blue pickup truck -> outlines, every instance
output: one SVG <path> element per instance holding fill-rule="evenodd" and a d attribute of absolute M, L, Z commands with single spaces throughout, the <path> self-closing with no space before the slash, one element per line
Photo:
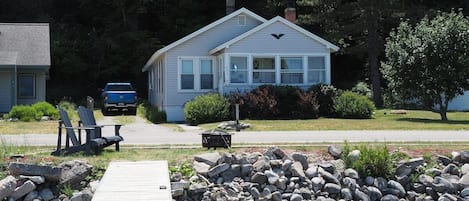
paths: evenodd
<path fill-rule="evenodd" d="M 102 111 L 103 115 L 107 115 L 113 111 L 119 111 L 134 115 L 136 114 L 137 102 L 137 94 L 136 92 L 130 83 L 107 83 L 102 91 L 102 98 L 103 102 L 102 107 Z"/>

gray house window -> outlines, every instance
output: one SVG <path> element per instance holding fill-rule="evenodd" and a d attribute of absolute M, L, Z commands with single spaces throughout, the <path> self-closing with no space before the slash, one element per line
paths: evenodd
<path fill-rule="evenodd" d="M 247 83 L 248 79 L 248 72 L 247 57 L 231 57 L 230 60 L 230 83 Z"/>
<path fill-rule="evenodd" d="M 194 89 L 194 75 L 193 60 L 182 60 L 182 64 L 181 81 L 181 89 Z"/>
<path fill-rule="evenodd" d="M 320 83 L 325 82 L 326 75 L 325 58 L 323 57 L 308 57 L 308 83 Z"/>
<path fill-rule="evenodd" d="M 253 83 L 272 84 L 276 82 L 275 63 L 275 58 L 271 57 L 272 58 L 264 58 L 254 57 L 253 60 Z"/>
<path fill-rule="evenodd" d="M 18 92 L 19 98 L 35 98 L 35 75 L 33 74 L 19 74 L 18 79 L 18 83 L 19 87 L 18 88 Z"/>
<path fill-rule="evenodd" d="M 303 72 L 304 74 L 303 67 L 303 58 L 301 57 L 282 57 L 281 60 L 281 83 L 284 84 L 303 84 Z"/>
<path fill-rule="evenodd" d="M 213 72 L 213 67 L 212 60 L 201 60 L 200 80 L 200 88 L 203 89 L 213 89 L 213 81 L 214 77 Z"/>

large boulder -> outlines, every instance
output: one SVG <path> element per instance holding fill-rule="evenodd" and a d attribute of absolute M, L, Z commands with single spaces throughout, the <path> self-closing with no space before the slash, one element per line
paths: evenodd
<path fill-rule="evenodd" d="M 215 153 L 207 153 L 201 154 L 194 156 L 194 160 L 198 162 L 202 162 L 207 164 L 211 166 L 212 167 L 216 165 L 221 159 L 223 157 L 217 152 L 213 152 Z"/>
<path fill-rule="evenodd" d="M 44 176 L 48 181 L 55 182 L 60 180 L 61 178 L 61 170 L 63 170 L 59 167 L 55 167 L 38 165 L 34 165 L 22 163 L 18 163 L 14 162 L 9 164 L 8 169 L 10 174 L 14 176 L 24 175 L 29 176 Z"/>
<path fill-rule="evenodd" d="M 70 187 L 74 189 L 78 189 L 80 186 L 80 182 L 86 179 L 91 173 L 93 167 L 85 162 L 76 160 L 72 161 L 70 161 L 59 164 L 58 168 L 61 168 L 60 184 L 65 185 L 70 185 Z"/>
<path fill-rule="evenodd" d="M 7 177 L 1 180 L 0 181 L 0 200 L 2 200 L 7 197 L 11 195 L 14 191 L 16 187 L 17 183 L 16 179 L 12 176 L 7 176 Z"/>

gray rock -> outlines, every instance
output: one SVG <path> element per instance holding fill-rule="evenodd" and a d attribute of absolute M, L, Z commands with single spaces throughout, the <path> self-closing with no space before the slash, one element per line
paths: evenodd
<path fill-rule="evenodd" d="M 339 180 L 335 176 L 321 168 L 319 168 L 319 174 L 326 182 L 330 183 L 334 183 L 340 185 L 340 184 Z"/>
<path fill-rule="evenodd" d="M 399 201 L 399 198 L 398 197 L 394 195 L 388 194 L 381 198 L 381 201 Z"/>
<path fill-rule="evenodd" d="M 412 188 L 415 192 L 420 193 L 425 193 L 426 186 L 424 184 L 418 183 L 413 183 L 412 186 Z"/>
<path fill-rule="evenodd" d="M 208 187 L 206 183 L 202 182 L 200 183 L 195 183 L 190 185 L 189 190 L 191 193 L 195 193 L 195 194 L 199 193 L 203 193 L 207 191 Z"/>
<path fill-rule="evenodd" d="M 335 170 L 333 174 L 335 174 L 337 172 L 341 173 L 345 171 L 346 167 L 345 161 L 341 159 L 336 159 L 338 160 L 331 160 L 330 162 L 333 166 Z"/>
<path fill-rule="evenodd" d="M 426 187 L 426 191 L 425 193 L 430 196 L 432 196 L 430 197 L 434 200 L 437 200 L 439 196 L 437 192 L 435 191 L 430 187 Z"/>
<path fill-rule="evenodd" d="M 267 178 L 265 174 L 262 172 L 256 172 L 251 178 L 251 182 L 261 184 L 265 184 L 267 182 Z"/>
<path fill-rule="evenodd" d="M 411 174 L 413 170 L 411 166 L 404 164 L 402 164 L 398 166 L 395 173 L 396 176 L 407 176 Z"/>
<path fill-rule="evenodd" d="M 456 152 L 454 151 L 451 153 L 452 157 L 453 162 L 454 161 L 461 162 L 461 156 L 460 152 Z"/>
<path fill-rule="evenodd" d="M 374 186 L 381 190 L 385 189 L 386 187 L 387 189 L 388 182 L 387 180 L 381 177 L 377 177 L 374 182 Z"/>
<path fill-rule="evenodd" d="M 454 164 L 448 164 L 442 171 L 442 173 L 446 173 L 454 175 L 459 175 L 460 173 L 459 168 Z"/>
<path fill-rule="evenodd" d="M 172 197 L 178 197 L 183 195 L 184 194 L 185 184 L 186 183 L 176 182 L 171 182 L 171 191 Z M 187 184 L 190 186 L 190 183 Z"/>
<path fill-rule="evenodd" d="M 460 196 L 463 197 L 468 197 L 469 195 L 469 187 L 464 188 L 462 191 L 461 189 Z"/>
<path fill-rule="evenodd" d="M 292 176 L 297 177 L 304 178 L 306 177 L 302 164 L 299 162 L 297 161 L 295 162 L 291 165 L 290 170 L 292 174 Z"/>
<path fill-rule="evenodd" d="M 343 186 L 350 189 L 353 193 L 356 190 L 358 185 L 357 184 L 356 180 L 348 177 L 344 177 L 346 178 L 343 178 L 342 183 L 343 181 Z"/>
<path fill-rule="evenodd" d="M 436 191 L 440 193 L 447 193 L 445 192 L 453 193 L 457 190 L 454 185 L 447 180 L 439 176 L 435 177 L 433 182 L 432 184 L 432 188 Z"/>
<path fill-rule="evenodd" d="M 325 183 L 324 179 L 320 177 L 315 177 L 311 179 L 312 186 L 312 190 L 316 193 L 320 191 L 321 191 L 321 190 Z"/>
<path fill-rule="evenodd" d="M 262 171 L 267 170 L 271 168 L 270 165 L 269 161 L 268 161 L 265 159 L 260 159 L 256 161 L 253 165 L 254 171 Z"/>
<path fill-rule="evenodd" d="M 210 165 L 207 164 L 202 162 L 194 161 L 193 164 L 193 169 L 194 169 L 196 173 L 204 175 L 208 175 L 208 172 L 210 168 Z"/>
<path fill-rule="evenodd" d="M 242 164 L 241 167 L 241 176 L 246 177 L 244 176 L 249 176 L 251 172 L 253 172 L 254 169 L 252 164 Z"/>
<path fill-rule="evenodd" d="M 324 186 L 324 191 L 329 193 L 330 194 L 339 194 L 341 190 L 341 187 L 339 185 L 332 183 L 326 183 Z"/>
<path fill-rule="evenodd" d="M 271 200 L 274 201 L 282 201 L 282 194 L 280 192 L 276 191 L 272 193 L 271 196 Z"/>
<path fill-rule="evenodd" d="M 286 176 L 281 176 L 276 184 L 275 184 L 278 189 L 282 190 L 282 191 L 286 189 L 287 187 L 288 178 L 284 177 Z"/>
<path fill-rule="evenodd" d="M 469 163 L 469 151 L 464 151 L 460 152 L 460 162 L 463 163 Z"/>
<path fill-rule="evenodd" d="M 233 154 L 226 152 L 224 153 L 223 153 L 221 157 L 221 161 L 219 161 L 225 163 L 229 164 L 233 164 L 235 162 L 235 158 L 234 158 Z"/>
<path fill-rule="evenodd" d="M 372 186 L 374 184 L 375 178 L 370 176 L 367 176 L 365 179 L 365 185 L 370 186 Z"/>
<path fill-rule="evenodd" d="M 411 180 L 409 176 L 403 175 L 405 176 L 398 177 L 400 176 L 395 176 L 395 180 L 402 185 L 405 189 L 409 189 L 410 187 Z"/>
<path fill-rule="evenodd" d="M 277 147 L 274 147 L 272 150 L 272 152 L 276 155 L 278 159 L 284 159 L 282 158 L 286 157 L 286 153 L 284 151 Z"/>
<path fill-rule="evenodd" d="M 300 162 L 303 168 L 303 170 L 306 170 L 308 168 L 308 164 L 307 157 L 305 154 L 296 152 L 292 154 L 292 158 L 295 162 L 296 161 Z"/>
<path fill-rule="evenodd" d="M 221 156 L 218 152 L 214 152 L 212 153 L 207 153 L 201 154 L 194 156 L 194 159 L 195 161 L 205 163 L 212 167 L 216 165 L 220 161 L 222 157 Z"/>
<path fill-rule="evenodd" d="M 359 179 L 359 175 L 357 171 L 353 169 L 349 168 L 344 171 L 344 176 L 349 177 L 355 179 Z"/>
<path fill-rule="evenodd" d="M 388 187 L 393 188 L 391 189 L 395 189 L 399 191 L 399 197 L 404 197 L 406 193 L 405 189 L 404 188 L 399 182 L 393 180 L 389 180 L 391 181 L 388 181 Z"/>
<path fill-rule="evenodd" d="M 36 185 L 31 181 L 28 180 L 20 186 L 16 188 L 12 194 L 9 196 L 16 200 L 26 195 L 36 189 Z"/>
<path fill-rule="evenodd" d="M 250 153 L 247 157 L 248 162 L 252 164 L 253 164 L 259 160 L 259 159 L 263 157 L 263 155 L 261 153 L 257 152 L 252 152 L 254 153 Z"/>
<path fill-rule="evenodd" d="M 352 191 L 348 188 L 342 188 L 341 191 L 341 197 L 346 200 L 353 200 L 353 196 Z"/>
<path fill-rule="evenodd" d="M 335 159 L 336 159 L 340 158 L 343 152 L 342 146 L 340 145 L 331 145 L 329 146 L 328 147 L 328 153 Z"/>
<path fill-rule="evenodd" d="M 268 188 L 264 188 L 264 190 L 260 193 L 260 197 L 261 197 L 267 200 L 271 200 L 272 195 L 271 194 L 271 190 Z"/>
<path fill-rule="evenodd" d="M 16 179 L 12 176 L 7 176 L 7 177 L 1 180 L 0 181 L 0 200 L 2 200 L 7 197 L 11 195 L 14 191 L 16 187 L 17 183 Z"/>
<path fill-rule="evenodd" d="M 355 200 L 366 201 L 370 201 L 370 197 L 368 195 L 361 191 L 357 189 L 358 190 L 355 190 L 354 196 Z"/>
<path fill-rule="evenodd" d="M 329 162 L 325 163 L 323 163 L 319 164 L 319 168 L 320 167 L 326 171 L 332 174 L 334 174 L 335 170 L 335 168 L 333 164 Z"/>
<path fill-rule="evenodd" d="M 426 170 L 425 169 L 425 174 L 430 175 L 438 176 L 442 174 L 442 171 L 439 169 L 435 168 L 431 168 Z"/>
<path fill-rule="evenodd" d="M 412 170 L 414 170 L 419 166 L 420 166 L 425 162 L 423 158 L 424 157 L 420 157 L 418 158 L 413 158 L 407 161 L 408 162 L 404 163 L 412 168 Z"/>
<path fill-rule="evenodd" d="M 371 186 L 369 187 L 367 187 L 368 192 L 368 196 L 369 196 L 371 201 L 379 201 L 383 196 L 381 192 L 378 188 Z"/>
<path fill-rule="evenodd" d="M 438 157 L 438 161 L 439 161 L 444 165 L 446 166 L 447 165 L 451 163 L 452 163 L 452 159 L 446 156 L 440 155 L 436 156 Z"/>
<path fill-rule="evenodd" d="M 318 175 L 318 166 L 311 166 L 313 167 L 309 167 L 305 172 L 306 177 L 310 178 L 310 179 L 314 177 L 317 177 Z"/>
<path fill-rule="evenodd" d="M 38 184 L 43 184 L 45 181 L 45 177 L 41 176 L 30 176 L 20 175 L 19 178 L 22 179 L 26 179 L 30 180 L 35 183 Z"/>
<path fill-rule="evenodd" d="M 208 175 L 209 177 L 213 177 L 218 175 L 222 173 L 230 168 L 230 165 L 226 163 L 221 164 L 217 165 L 210 169 L 209 168 Z"/>
<path fill-rule="evenodd" d="M 8 169 L 10 174 L 14 176 L 24 175 L 29 176 L 43 176 L 49 181 L 56 182 L 54 181 L 59 181 L 61 177 L 61 168 L 48 166 L 34 165 L 12 162 L 14 163 L 10 163 Z"/>
<path fill-rule="evenodd" d="M 303 199 L 303 197 L 301 195 L 297 194 L 292 194 L 290 198 L 290 201 L 302 201 Z"/>
<path fill-rule="evenodd" d="M 450 201 L 458 201 L 459 199 L 455 196 L 451 194 L 446 193 L 442 195 L 442 197 L 441 195 L 439 199 L 444 198 L 445 198 Z"/>
<path fill-rule="evenodd" d="M 347 157 L 348 159 L 349 160 L 353 162 L 354 161 L 358 160 L 358 159 L 360 156 L 360 151 L 358 150 L 354 150 L 350 152 Z"/>
<path fill-rule="evenodd" d="M 254 187 L 253 186 L 250 190 L 250 192 L 253 197 L 253 198 L 257 199 L 260 198 L 260 193 L 258 189 Z"/>
<path fill-rule="evenodd" d="M 294 162 L 288 159 L 287 159 L 283 162 L 282 166 L 282 170 L 284 171 L 288 171 L 293 163 Z"/>
<path fill-rule="evenodd" d="M 40 194 L 36 191 L 31 191 L 33 192 L 28 193 L 25 197 L 23 201 L 32 201 L 38 197 L 39 195 Z"/>
<path fill-rule="evenodd" d="M 433 178 L 427 175 L 422 174 L 422 175 L 419 176 L 418 179 L 419 182 L 426 186 L 431 186 L 431 185 L 433 182 Z"/>
<path fill-rule="evenodd" d="M 303 199 L 310 200 L 311 200 L 312 194 L 311 190 L 305 187 L 303 187 L 299 189 L 301 196 L 302 194 Z"/>
<path fill-rule="evenodd" d="M 175 172 L 171 174 L 170 179 L 171 182 L 176 182 L 181 181 L 182 178 L 182 174 L 179 172 Z"/>
<path fill-rule="evenodd" d="M 461 186 L 462 187 L 464 188 L 469 187 L 469 174 L 466 174 L 462 176 L 459 182 Z"/>
<path fill-rule="evenodd" d="M 91 174 L 92 166 L 87 164 L 86 163 L 86 162 L 75 160 L 74 161 L 70 161 L 59 164 L 58 168 L 61 168 L 60 183 L 60 184 L 65 185 L 69 185 L 74 189 L 78 189 L 80 186 L 80 182 L 82 181 Z"/>
<path fill-rule="evenodd" d="M 469 173 L 469 163 L 464 164 L 461 168 L 461 172 L 463 176 L 464 175 L 468 173 Z"/>
<path fill-rule="evenodd" d="M 53 191 L 52 193 L 51 189 L 47 188 L 45 188 L 39 191 L 39 195 L 44 201 L 48 201 L 53 199 L 54 198 Z"/>
<path fill-rule="evenodd" d="M 277 160 L 271 160 L 269 161 L 270 167 L 275 168 L 281 168 L 281 167 L 283 163 L 283 161 L 279 159 L 275 159 Z"/>
<path fill-rule="evenodd" d="M 265 177 L 266 176 L 269 183 L 270 184 L 275 184 L 277 181 L 278 183 L 279 177 L 280 179 L 279 175 L 274 172 L 270 170 L 267 170 L 263 173 L 265 173 Z"/>

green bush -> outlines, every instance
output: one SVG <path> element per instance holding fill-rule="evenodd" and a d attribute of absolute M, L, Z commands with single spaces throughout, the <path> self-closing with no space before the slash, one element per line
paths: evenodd
<path fill-rule="evenodd" d="M 149 121 L 153 123 L 162 123 L 166 122 L 166 117 L 167 119 L 166 112 L 162 111 L 161 111 L 156 107 L 152 106 L 146 102 L 143 103 L 139 104 L 137 109 L 139 116 L 141 116 L 145 118 Z"/>
<path fill-rule="evenodd" d="M 353 161 L 347 157 L 351 149 L 347 143 L 345 147 L 344 146 L 343 158 L 346 163 L 347 168 L 351 168 L 357 171 L 362 178 L 369 176 L 377 177 L 390 178 L 395 169 L 393 163 L 391 155 L 386 145 L 380 145 L 373 147 L 369 147 L 365 145 L 358 146 L 360 147 L 354 147 L 360 151 L 360 155 L 357 160 Z"/>
<path fill-rule="evenodd" d="M 43 115 L 43 113 L 36 111 L 33 107 L 24 105 L 15 105 L 17 106 L 13 106 L 9 113 L 10 118 L 17 118 L 21 121 L 29 122 L 30 121 L 36 120 L 40 120 Z"/>
<path fill-rule="evenodd" d="M 346 118 L 358 119 L 371 118 L 373 113 L 375 109 L 374 103 L 365 96 L 354 93 L 354 92 L 347 91 L 343 93 L 336 99 L 334 107 L 336 113 L 339 117 Z"/>
<path fill-rule="evenodd" d="M 44 102 L 38 102 L 32 105 L 31 107 L 35 109 L 38 112 L 40 112 L 44 115 L 48 116 L 53 119 L 56 120 L 59 118 L 59 114 L 57 109 L 54 106 L 47 102 L 43 101 Z"/>
<path fill-rule="evenodd" d="M 196 125 L 201 123 L 205 123 L 221 121 L 225 120 L 229 118 L 229 108 L 230 104 L 228 99 L 218 94 L 212 93 L 214 94 L 209 94 L 198 96 L 194 99 L 186 103 L 184 109 L 185 117 L 187 122 L 192 125 Z"/>
<path fill-rule="evenodd" d="M 369 98 L 370 100 L 372 97 L 372 91 L 370 87 L 367 83 L 363 82 L 358 82 L 352 89 L 351 91 L 361 95 L 363 95 Z"/>
<path fill-rule="evenodd" d="M 313 92 L 316 96 L 316 100 L 318 101 L 319 107 L 319 115 L 322 116 L 329 116 L 333 114 L 334 112 L 334 100 L 337 98 L 338 94 L 338 90 L 333 85 L 323 84 L 312 85 L 308 90 L 309 92 Z"/>

